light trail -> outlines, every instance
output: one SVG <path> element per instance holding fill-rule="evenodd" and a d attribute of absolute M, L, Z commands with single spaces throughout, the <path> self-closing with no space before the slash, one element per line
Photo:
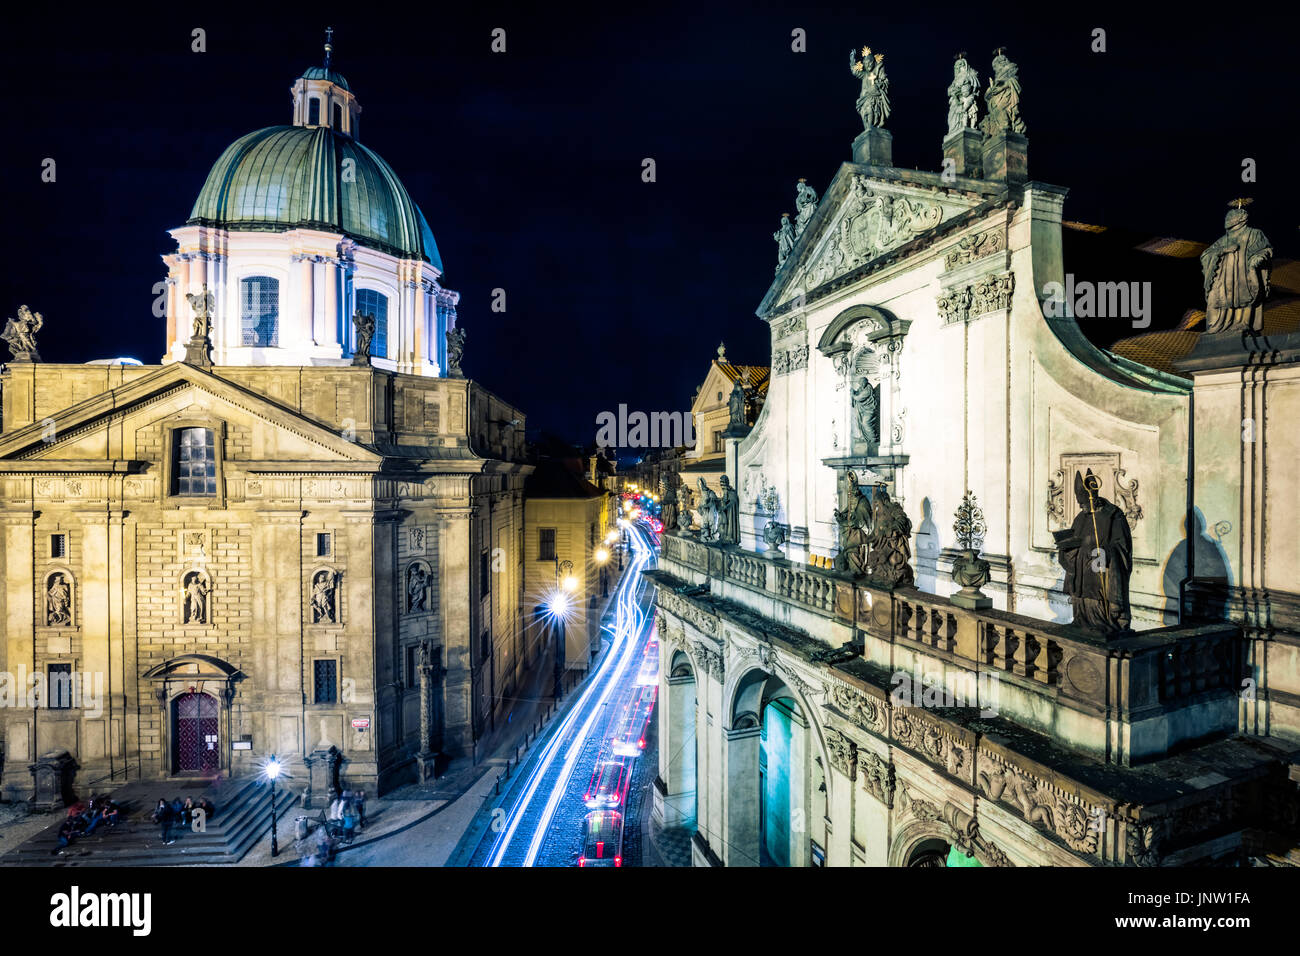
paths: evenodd
<path fill-rule="evenodd" d="M 654 554 L 640 528 L 629 525 L 628 530 L 633 552 L 629 572 L 618 585 L 613 638 L 609 652 L 578 701 L 568 711 L 544 747 L 528 778 L 522 793 L 509 812 L 508 821 L 489 854 L 487 866 L 500 866 L 543 784 L 560 758 L 559 777 L 553 784 L 532 834 L 523 866 L 534 866 L 551 821 L 565 793 L 578 759 L 597 719 L 634 655 L 635 639 L 644 625 L 646 616 L 638 598 L 642 581 L 641 570 Z M 576 735 L 569 737 L 585 711 L 587 715 Z"/>

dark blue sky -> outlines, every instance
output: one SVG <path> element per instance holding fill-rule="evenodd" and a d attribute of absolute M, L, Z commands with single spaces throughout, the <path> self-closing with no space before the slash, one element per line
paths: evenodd
<path fill-rule="evenodd" d="M 766 364 L 768 331 L 753 313 L 773 276 L 775 229 L 801 175 L 822 192 L 861 128 L 845 54 L 865 43 L 887 53 L 896 164 L 938 169 L 953 53 L 965 49 L 983 78 L 996 45 L 1020 64 L 1031 177 L 1070 187 L 1065 217 L 1208 241 L 1219 235 L 1225 202 L 1241 194 L 1257 197 L 1251 215 L 1285 258 L 1297 254 L 1294 15 L 1251 6 L 1177 15 L 1065 4 L 1028 11 L 984 5 L 901 5 L 886 19 L 864 4 L 679 7 L 654 2 L 600 13 L 555 5 L 515 12 L 502 5 L 418 6 L 396 18 L 391 7 L 356 5 L 319 17 L 261 7 L 69 16 L 55 5 L 30 6 L 8 29 L 1 70 L 8 95 L 0 187 L 5 219 L 0 306 L 8 316 L 23 302 L 46 315 L 40 350 L 47 361 L 76 361 L 122 354 L 157 362 L 165 330 L 150 310 L 172 227 L 183 224 L 210 166 L 229 142 L 252 129 L 290 121 L 289 87 L 306 66 L 320 63 L 323 27 L 335 27 L 335 61 L 363 105 L 362 141 L 388 159 L 430 220 L 446 266 L 445 284 L 461 292 L 467 373 L 527 411 L 530 424 L 590 442 L 599 410 L 685 408 L 721 338 L 735 361 Z M 1258 160 L 1259 183 L 1241 184 L 1241 159 Z M 490 53 L 490 31 L 506 28 L 508 53 Z M 1092 28 L 1106 28 L 1108 53 L 1090 53 Z M 206 29 L 208 53 L 190 53 L 192 28 Z M 44 157 L 58 161 L 58 183 L 39 181 Z M 490 312 L 491 289 L 506 289 L 508 312 Z M 807 30 L 807 53 L 791 53 L 791 30 Z M 657 161 L 657 183 L 640 180 L 644 157 Z"/>

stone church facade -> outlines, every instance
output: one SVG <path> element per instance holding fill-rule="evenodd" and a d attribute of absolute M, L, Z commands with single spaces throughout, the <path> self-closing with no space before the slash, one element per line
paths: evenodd
<path fill-rule="evenodd" d="M 9 676 L 11 698 L 0 717 L 5 797 L 30 795 L 36 761 L 64 751 L 76 760 L 78 788 L 102 789 L 126 779 L 253 774 L 272 753 L 287 761 L 295 785 L 306 783 L 305 759 L 334 750 L 346 784 L 381 791 L 423 772 L 434 752 L 467 756 L 490 725 L 499 688 L 496 650 L 521 638 L 524 414 L 460 373 L 454 294 L 439 284 L 443 264 L 423 216 L 385 163 L 355 141 L 357 108 L 346 81 L 326 65 L 296 82 L 294 124 L 244 136 L 218 161 L 187 225 L 173 232 L 180 250 L 168 257 L 167 353 L 161 365 L 55 365 L 18 351 L 0 379 L 4 415 L 0 437 L 1 672 Z M 355 314 L 373 322 L 365 337 Z"/>
<path fill-rule="evenodd" d="M 1295 336 L 1252 351 L 1240 343 L 1179 375 L 1120 357 L 1090 344 L 1069 311 L 1051 318 L 1043 299 L 1067 277 L 1060 235 L 1065 190 L 1027 178 L 1027 138 L 1008 93 L 1015 66 L 999 53 L 985 125 L 954 108 L 942 174 L 895 168 L 878 109 L 820 199 L 800 182 L 798 222 L 782 221 L 776 276 L 757 313 L 771 327 L 772 375 L 763 411 L 747 436 L 726 439 L 726 471 L 739 494 L 737 541 L 716 543 L 695 531 L 666 535 L 657 572 L 661 668 L 658 821 L 691 830 L 696 865 L 1178 865 L 1295 857 L 1300 816 L 1294 749 L 1300 739 L 1300 620 L 1294 612 L 1300 563 L 1292 540 L 1243 549 L 1227 539 L 1229 599 L 1209 614 L 1197 593 L 1224 593 L 1224 573 L 1186 564 L 1195 507 L 1211 522 L 1244 513 L 1254 542 L 1265 514 L 1283 523 L 1293 513 L 1295 440 L 1277 432 L 1296 403 Z M 1131 529 L 1130 632 L 1102 636 L 1074 625 L 1055 543 L 1080 513 L 1072 482 L 1090 471 Z M 851 547 L 844 520 L 858 488 L 886 493 L 916 523 L 906 536 L 910 559 L 895 585 L 824 565 Z M 981 506 L 979 540 L 988 573 L 978 603 L 962 599 L 954 569 L 964 553 L 950 519 L 970 492 Z M 1252 407 L 1265 407 L 1253 388 L 1267 388 L 1275 447 L 1240 443 L 1241 366 L 1277 366 L 1249 387 Z M 1196 448 L 1216 448 L 1218 463 L 1191 452 L 1193 390 L 1213 396 L 1212 417 L 1196 416 Z M 1243 591 L 1269 603 L 1266 617 Z M 1265 471 L 1273 484 L 1246 481 Z"/>

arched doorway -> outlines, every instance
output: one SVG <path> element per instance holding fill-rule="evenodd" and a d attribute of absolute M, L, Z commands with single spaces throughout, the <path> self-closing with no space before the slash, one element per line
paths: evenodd
<path fill-rule="evenodd" d="M 968 853 L 940 838 L 930 838 L 922 841 L 914 848 L 909 856 L 906 866 L 920 868 L 953 867 L 983 867 L 973 854 Z"/>
<path fill-rule="evenodd" d="M 741 677 L 733 697 L 727 756 L 727 813 L 728 865 L 753 866 L 807 866 L 811 858 L 809 823 L 809 722 L 792 691 L 778 678 L 758 669 Z"/>
<path fill-rule="evenodd" d="M 205 693 L 189 692 L 177 696 L 172 703 L 173 753 L 173 773 L 210 772 L 219 770 L 221 754 L 218 701 Z"/>

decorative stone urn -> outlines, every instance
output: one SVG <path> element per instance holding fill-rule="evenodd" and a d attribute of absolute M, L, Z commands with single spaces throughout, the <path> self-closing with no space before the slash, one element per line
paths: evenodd
<path fill-rule="evenodd" d="M 767 547 L 766 556 L 771 559 L 778 559 L 784 557 L 781 547 L 787 539 L 786 527 L 774 519 L 770 519 L 765 526 L 763 532 L 763 539 Z"/>
<path fill-rule="evenodd" d="M 992 608 L 992 600 L 981 592 L 982 586 L 988 583 L 991 577 L 989 563 L 978 556 L 978 551 L 973 548 L 964 548 L 953 561 L 952 578 L 962 589 L 951 596 L 952 603 L 966 608 L 976 610 Z"/>
<path fill-rule="evenodd" d="M 991 576 L 989 563 L 980 557 L 977 545 L 986 531 L 986 524 L 975 495 L 968 490 L 955 514 L 954 530 L 961 549 L 953 563 L 952 578 L 962 589 L 950 597 L 954 604 L 973 610 L 992 608 L 992 600 L 981 592 L 980 588 L 989 582 Z"/>

